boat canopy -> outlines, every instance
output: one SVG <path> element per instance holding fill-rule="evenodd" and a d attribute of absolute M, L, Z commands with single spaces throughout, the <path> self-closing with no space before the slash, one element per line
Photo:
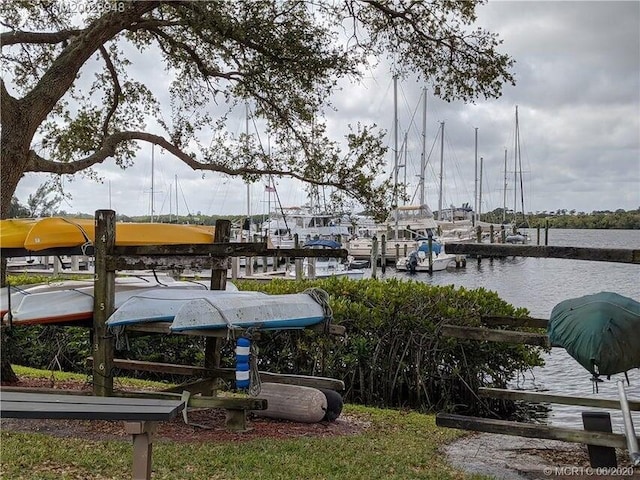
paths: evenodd
<path fill-rule="evenodd" d="M 316 240 L 311 240 L 305 243 L 303 247 L 305 248 L 316 247 L 322 247 L 326 248 L 337 249 L 341 248 L 341 244 L 337 241 L 322 239 Z"/>
<path fill-rule="evenodd" d="M 549 338 L 552 346 L 562 347 L 587 370 L 595 375 L 612 375 L 640 367 L 640 303 L 630 298 L 611 292 L 601 292 L 596 294 L 565 300 L 556 305 L 552 311 L 548 327 Z"/>
<path fill-rule="evenodd" d="M 95 219 L 66 218 L 60 217 L 49 217 L 40 219 L 9 219 L 0 221 L 0 249 L 5 250 L 17 250 L 33 252 L 66 248 L 74 248 L 93 245 L 95 238 Z M 123 246 L 198 244 L 208 244 L 213 242 L 214 227 L 210 226 L 150 223 L 130 223 L 116 222 L 116 246 Z"/>

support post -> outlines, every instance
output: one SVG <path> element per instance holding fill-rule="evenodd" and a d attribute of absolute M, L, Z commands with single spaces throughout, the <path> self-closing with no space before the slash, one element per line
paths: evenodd
<path fill-rule="evenodd" d="M 381 237 L 381 242 L 380 246 L 381 256 L 380 254 L 381 260 L 381 266 L 382 274 L 384 275 L 386 271 L 386 236 L 384 233 Z M 378 255 L 376 250 L 376 254 L 374 260 L 377 264 L 377 259 Z M 375 235 L 374 238 L 376 238 Z"/>
<path fill-rule="evenodd" d="M 92 337 L 94 362 L 93 367 L 93 393 L 97 396 L 111 396 L 113 392 L 113 370 L 114 340 L 112 335 L 108 334 L 106 322 L 114 309 L 115 289 L 115 271 L 107 271 L 107 256 L 112 254 L 115 243 L 115 210 L 98 210 L 95 214 L 95 235 L 94 250 L 95 258 L 94 291 L 93 333 Z"/>
<path fill-rule="evenodd" d="M 548 241 L 549 225 L 549 221 L 547 218 L 545 221 L 545 231 L 544 244 L 545 246 L 548 245 Z"/>
<path fill-rule="evenodd" d="M 376 236 L 372 237 L 371 260 L 371 278 L 377 278 L 377 270 L 378 248 L 378 240 Z M 382 256 L 382 265 L 385 265 L 384 254 Z M 383 237 L 383 243 L 384 241 L 384 235 Z"/>
<path fill-rule="evenodd" d="M 590 466 L 594 468 L 603 467 L 617 467 L 617 460 L 615 448 L 603 446 L 598 446 L 589 444 L 587 445 L 590 463 Z M 612 428 L 610 414 L 606 412 L 594 412 L 582 412 L 582 419 L 585 430 L 612 433 Z"/>
<path fill-rule="evenodd" d="M 150 480 L 152 469 L 152 455 L 153 439 L 157 426 L 157 422 L 149 421 L 144 421 L 140 422 L 125 422 L 125 432 L 133 436 L 133 480 Z"/>
<path fill-rule="evenodd" d="M 297 281 L 303 280 L 302 279 L 303 275 L 303 259 L 301 258 L 295 258 L 295 277 Z M 294 234 L 294 248 L 296 249 L 300 248 L 299 242 L 299 238 L 298 233 Z"/>
<path fill-rule="evenodd" d="M 222 339 L 217 337 L 207 337 L 205 340 L 205 348 L 204 369 L 220 368 L 220 357 L 221 343 Z M 210 290 L 226 290 L 227 269 L 214 264 L 211 274 Z M 213 243 L 225 243 L 230 241 L 231 231 L 231 222 L 228 220 L 216 220 Z M 213 262 L 220 261 L 225 264 L 227 259 L 221 259 L 215 258 Z M 213 391 L 210 393 L 215 394 L 216 382 L 212 382 Z M 250 257 L 246 257 L 248 262 Z"/>

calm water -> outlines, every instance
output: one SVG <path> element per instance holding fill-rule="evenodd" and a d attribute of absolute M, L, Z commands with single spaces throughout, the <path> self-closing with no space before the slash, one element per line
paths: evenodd
<path fill-rule="evenodd" d="M 453 285 L 468 288 L 485 288 L 496 292 L 505 300 L 517 307 L 527 308 L 533 317 L 548 318 L 554 306 L 564 300 L 603 291 L 611 291 L 640 301 L 640 265 L 558 259 L 528 258 L 506 258 L 508 259 L 483 260 L 479 266 L 476 260 L 470 258 L 465 269 L 434 273 L 431 277 L 425 272 L 413 275 L 397 272 L 392 268 L 387 268 L 386 277 L 410 278 L 438 285 Z M 545 356 L 546 366 L 534 369 L 516 382 L 519 388 L 546 390 L 553 393 L 586 396 L 594 395 L 590 374 L 561 348 L 554 348 L 550 354 Z M 586 247 L 619 248 L 640 248 L 640 230 L 586 230 L 550 229 L 548 245 Z M 553 405 L 548 420 L 551 424 L 575 427 L 582 426 L 580 411 L 582 407 Z M 599 384 L 599 396 L 618 399 L 617 380 L 625 377 L 621 374 Z M 640 399 L 640 368 L 629 372 L 630 385 L 626 389 L 628 398 Z M 622 420 L 619 411 L 610 411 L 615 431 L 622 432 Z M 640 411 L 634 414 L 635 431 L 640 431 Z M 532 242 L 536 241 L 536 231 L 531 233 Z"/>

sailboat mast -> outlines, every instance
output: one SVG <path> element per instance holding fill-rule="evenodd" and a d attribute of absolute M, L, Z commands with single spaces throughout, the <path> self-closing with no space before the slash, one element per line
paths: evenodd
<path fill-rule="evenodd" d="M 398 239 L 398 214 L 397 210 L 398 206 L 398 144 L 398 127 L 397 104 L 397 73 L 394 77 L 394 206 L 396 210 L 395 215 L 395 238 Z"/>
<path fill-rule="evenodd" d="M 178 178 L 176 173 L 175 178 L 175 189 L 176 209 L 176 223 L 178 223 L 178 219 L 179 211 L 178 213 L 179 207 L 178 187 Z"/>
<path fill-rule="evenodd" d="M 517 224 L 517 182 L 518 160 L 519 138 L 518 111 L 518 107 L 516 104 L 515 113 L 515 134 L 514 157 L 514 208 L 514 225 Z"/>
<path fill-rule="evenodd" d="M 438 216 L 438 219 L 441 220 L 443 219 L 443 214 L 442 210 L 443 206 L 443 173 L 444 153 L 443 155 L 444 149 L 444 134 L 445 122 L 441 122 L 441 142 L 440 163 L 439 186 Z"/>
<path fill-rule="evenodd" d="M 482 198 L 482 188 L 483 166 L 483 157 L 480 157 L 480 164 L 479 183 L 479 187 L 478 206 L 477 213 L 473 214 L 477 216 L 478 222 L 480 219 L 481 210 Z"/>
<path fill-rule="evenodd" d="M 472 224 L 475 226 L 476 222 L 478 218 L 478 202 L 479 204 L 478 195 L 478 127 L 475 127 L 475 180 L 474 203 L 474 207 L 472 220 L 473 220 Z"/>
<path fill-rule="evenodd" d="M 426 160 L 426 125 L 427 103 L 427 89 L 423 87 L 423 109 L 422 122 L 423 126 L 422 139 L 422 147 L 421 164 L 419 182 L 420 180 L 420 204 L 421 206 L 425 204 L 425 182 Z"/>
<path fill-rule="evenodd" d="M 526 224 L 526 219 L 524 201 L 523 178 L 522 171 L 521 148 L 519 134 L 518 132 L 518 167 L 520 187 L 521 206 L 522 212 L 522 218 L 523 224 Z"/>
<path fill-rule="evenodd" d="M 409 132 L 405 131 L 404 140 L 404 161 L 402 167 L 403 167 L 404 175 L 403 181 L 404 185 L 404 192 L 403 205 L 406 205 L 407 187 L 407 164 L 408 152 L 407 154 L 408 148 L 408 133 Z"/>
<path fill-rule="evenodd" d="M 248 240 L 246 241 L 250 241 L 251 229 L 251 208 L 250 199 L 251 197 L 250 184 L 248 181 L 246 185 L 247 195 L 247 215 L 249 223 L 248 236 Z M 249 146 L 249 108 L 248 104 L 245 104 L 246 109 L 245 120 L 246 137 L 247 151 Z"/>
<path fill-rule="evenodd" d="M 151 202 L 150 200 L 151 211 L 150 220 L 152 224 L 154 221 L 154 150 L 155 144 L 152 144 L 151 167 Z"/>
<path fill-rule="evenodd" d="M 504 179 L 503 202 L 503 213 L 502 224 L 506 223 L 506 217 L 507 199 L 506 201 L 507 195 L 507 150 L 505 147 L 504 154 Z"/>

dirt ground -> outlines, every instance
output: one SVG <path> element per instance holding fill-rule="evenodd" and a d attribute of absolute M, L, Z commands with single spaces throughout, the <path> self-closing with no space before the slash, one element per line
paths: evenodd
<path fill-rule="evenodd" d="M 262 418 L 250 414 L 247 425 L 250 429 L 246 432 L 229 432 L 225 426 L 225 411 L 218 409 L 189 409 L 187 419 L 189 423 L 185 424 L 182 415 L 172 421 L 159 423 L 156 438 L 180 442 L 221 442 L 230 441 L 239 442 L 262 438 L 322 437 L 357 434 L 367 428 L 367 424 L 354 417 L 342 414 L 335 422 L 321 422 L 312 424 Z M 38 432 L 64 437 L 88 438 L 95 440 L 105 440 L 130 437 L 124 430 L 124 423 L 119 421 L 43 420 L 6 418 L 0 420 L 0 428 L 4 430 Z M 56 381 L 53 385 L 49 379 L 22 379 L 15 386 L 26 387 L 53 388 L 63 390 L 91 391 L 90 385 L 75 381 Z"/>
<path fill-rule="evenodd" d="M 608 470 L 591 468 L 586 445 L 558 441 L 537 439 L 485 433 L 480 433 L 467 436 L 445 447 L 444 452 L 449 463 L 465 472 L 490 475 L 498 479 L 510 480 L 577 479 L 615 479 L 619 480 L 640 479 L 640 469 L 633 470 L 626 450 L 616 450 L 618 468 Z"/>

